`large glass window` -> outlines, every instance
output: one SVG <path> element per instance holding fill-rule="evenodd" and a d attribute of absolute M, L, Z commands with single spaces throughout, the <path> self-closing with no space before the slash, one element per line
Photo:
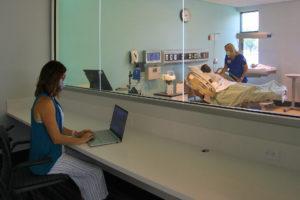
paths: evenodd
<path fill-rule="evenodd" d="M 265 110 L 270 108 L 272 112 L 278 110 L 275 101 L 283 109 L 282 101 L 287 93 L 282 78 L 278 78 L 273 81 L 267 73 L 277 74 L 272 67 L 255 69 L 251 67 L 262 61 L 266 64 L 273 63 L 263 57 L 270 55 L 274 58 L 278 58 L 277 53 L 271 54 L 265 50 L 275 49 L 268 41 L 261 42 L 262 39 L 270 38 L 271 34 L 264 32 L 260 32 L 260 19 L 258 11 L 241 13 L 236 7 L 195 0 L 66 0 L 56 0 L 56 17 L 56 59 L 65 64 L 68 70 L 66 81 L 67 85 L 97 90 L 106 91 L 186 102 L 195 104 L 224 106 L 233 108 L 240 107 L 248 109 Z M 256 87 L 242 83 L 234 77 L 243 75 L 241 69 L 232 69 L 233 75 L 228 72 L 218 74 L 225 65 L 225 61 L 234 63 L 233 58 L 229 59 L 223 46 L 230 43 L 243 54 L 247 61 L 249 69 L 245 75 Z"/>
<path fill-rule="evenodd" d="M 58 0 L 56 3 L 57 7 L 56 10 L 58 18 L 56 26 L 57 30 L 56 36 L 57 40 L 57 53 L 56 58 L 67 66 L 68 71 L 65 81 L 67 85 L 82 87 L 89 87 L 89 82 L 85 74 L 84 70 L 88 69 L 91 70 L 98 70 L 100 67 L 100 6 L 100 0 Z"/>

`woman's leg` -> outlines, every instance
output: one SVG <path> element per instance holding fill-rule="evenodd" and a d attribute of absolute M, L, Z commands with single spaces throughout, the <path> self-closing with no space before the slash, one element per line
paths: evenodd
<path fill-rule="evenodd" d="M 103 171 L 98 167 L 89 163 L 82 161 L 71 156 L 66 154 L 62 154 L 62 155 L 57 161 L 52 168 L 48 174 L 57 174 L 59 173 L 68 174 L 78 186 L 81 192 L 82 196 L 86 200 L 98 200 L 105 199 L 108 194 L 103 173 Z"/>

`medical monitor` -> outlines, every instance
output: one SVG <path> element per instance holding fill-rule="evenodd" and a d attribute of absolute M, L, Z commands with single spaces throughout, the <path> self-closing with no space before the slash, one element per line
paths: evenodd
<path fill-rule="evenodd" d="M 103 70 L 90 70 L 86 69 L 82 71 L 84 71 L 86 76 L 89 81 L 90 85 L 90 88 L 100 90 L 107 91 L 111 91 L 113 90 L 110 83 L 109 82 Z"/>
<path fill-rule="evenodd" d="M 144 51 L 145 63 L 148 64 L 157 64 L 162 62 L 162 60 L 161 55 L 162 55 L 161 51 Z"/>

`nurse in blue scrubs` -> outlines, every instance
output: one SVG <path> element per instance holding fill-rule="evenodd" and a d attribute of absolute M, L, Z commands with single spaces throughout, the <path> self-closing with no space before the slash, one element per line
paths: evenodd
<path fill-rule="evenodd" d="M 229 43 L 230 44 L 225 45 L 226 56 L 225 57 L 225 62 L 224 67 L 221 72 L 221 75 L 224 75 L 227 71 L 229 72 L 229 76 L 235 81 L 238 82 L 247 83 L 248 80 L 246 76 L 246 73 L 248 69 L 248 66 L 245 58 L 243 55 L 236 51 L 235 46 L 234 48 L 233 44 Z"/>

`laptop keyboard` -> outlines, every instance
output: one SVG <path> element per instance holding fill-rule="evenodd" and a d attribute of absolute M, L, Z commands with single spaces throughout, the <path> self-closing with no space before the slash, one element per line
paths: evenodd
<path fill-rule="evenodd" d="M 96 135 L 95 139 L 101 142 L 102 141 L 113 141 L 117 139 L 112 135 L 112 134 L 111 132 L 107 130 L 108 131 L 103 131 L 103 132 Z"/>

